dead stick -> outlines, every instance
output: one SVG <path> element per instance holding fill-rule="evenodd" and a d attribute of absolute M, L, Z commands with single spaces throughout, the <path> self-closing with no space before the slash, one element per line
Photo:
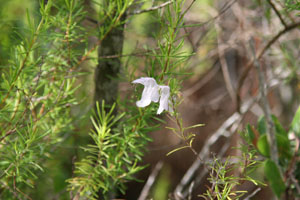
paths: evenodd
<path fill-rule="evenodd" d="M 239 80 L 238 85 L 236 96 L 237 100 L 236 99 L 237 105 L 237 109 L 240 113 L 241 95 L 240 97 L 241 89 L 245 80 L 246 79 L 248 74 L 252 68 L 255 60 L 260 60 L 266 51 L 267 50 L 284 34 L 297 27 L 300 26 L 300 22 L 297 22 L 286 26 L 283 30 L 278 33 L 256 54 L 255 59 L 253 59 L 246 65 L 246 69 L 243 72 Z"/>

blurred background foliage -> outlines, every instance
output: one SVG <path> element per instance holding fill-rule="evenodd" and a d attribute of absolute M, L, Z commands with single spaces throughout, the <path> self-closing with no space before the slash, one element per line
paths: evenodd
<path fill-rule="evenodd" d="M 11 46 L 18 44 L 21 40 L 21 36 L 25 34 L 28 29 L 28 23 L 27 17 L 39 19 L 38 10 L 38 6 L 36 1 L 26 0 L 24 1 L 20 0 L 16 0 L 8 1 L 0 0 L 0 26 L 1 30 L 0 37 L 0 65 L 6 64 L 5 61 L 7 61 L 11 51 Z"/>

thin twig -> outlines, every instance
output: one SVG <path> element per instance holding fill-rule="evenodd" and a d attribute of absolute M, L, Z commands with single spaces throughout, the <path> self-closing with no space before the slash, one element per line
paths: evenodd
<path fill-rule="evenodd" d="M 218 46 L 217 44 L 219 59 L 220 63 L 223 74 L 225 85 L 228 92 L 234 104 L 235 102 L 235 95 L 236 97 L 234 86 L 233 88 L 233 84 L 231 80 L 230 73 L 229 73 L 227 61 L 226 62 L 224 48 L 221 47 L 221 39 L 219 35 L 220 33 L 220 27 L 216 22 L 216 28 L 218 33 L 217 40 Z"/>
<path fill-rule="evenodd" d="M 234 0 L 231 2 L 225 3 L 225 5 L 221 8 L 219 13 L 215 16 L 208 20 L 202 23 L 201 24 L 201 25 L 205 25 L 217 19 L 230 9 L 233 4 L 234 4 L 239 0 Z M 194 24 L 189 24 L 189 26 L 193 25 Z"/>
<path fill-rule="evenodd" d="M 286 27 L 287 27 L 287 25 L 279 11 L 277 9 L 275 5 L 271 0 L 267 0 L 268 2 L 271 6 L 274 11 L 280 20 L 283 26 Z"/>
<path fill-rule="evenodd" d="M 206 73 L 203 77 L 202 76 L 198 82 L 186 90 L 182 92 L 184 97 L 189 97 L 195 93 L 195 92 L 199 90 L 213 78 L 218 72 L 220 68 L 219 65 L 218 65 L 211 67 L 211 70 L 210 68 L 208 73 Z"/>
<path fill-rule="evenodd" d="M 192 200 L 192 194 L 193 190 L 195 181 L 194 183 L 194 181 L 190 184 L 189 191 L 188 200 Z"/>
<path fill-rule="evenodd" d="M 140 57 L 145 56 L 149 56 L 149 54 L 146 54 L 151 52 L 151 50 L 143 50 L 143 51 L 132 53 L 127 54 L 123 54 L 107 55 L 100 56 L 97 58 L 102 59 L 106 59 L 119 58 L 124 57 L 137 56 L 135 57 L 142 56 Z"/>
<path fill-rule="evenodd" d="M 244 200 L 249 200 L 253 197 L 260 191 L 261 191 L 261 188 L 259 187 L 255 189 L 252 193 L 247 196 Z"/>
<path fill-rule="evenodd" d="M 255 57 L 255 48 L 254 40 L 250 40 L 250 45 L 254 58 L 254 65 L 256 68 L 258 74 L 259 84 L 259 89 L 261 97 L 262 105 L 261 105 L 263 110 L 266 121 L 266 133 L 269 145 L 270 145 L 270 155 L 272 160 L 277 164 L 278 164 L 278 155 L 277 142 L 275 136 L 275 129 L 273 121 L 271 117 L 271 111 L 269 103 L 267 99 L 267 88 L 263 72 L 262 72 L 260 63 Z"/>
<path fill-rule="evenodd" d="M 142 14 L 142 13 L 154 11 L 162 8 L 167 6 L 173 2 L 173 0 L 169 0 L 171 1 L 168 1 L 159 5 L 151 7 L 151 8 L 140 10 L 134 11 L 130 13 L 127 14 L 129 15 L 133 15 Z"/>
<path fill-rule="evenodd" d="M 150 190 L 155 180 L 163 165 L 163 162 L 161 161 L 159 161 L 156 165 L 155 167 L 148 178 L 148 179 L 144 187 L 143 188 L 141 193 L 138 199 L 139 200 L 146 200 Z"/>
<path fill-rule="evenodd" d="M 255 57 L 255 59 L 253 59 L 246 65 L 245 69 L 242 74 L 238 82 L 238 86 L 236 95 L 237 101 L 236 99 L 237 104 L 237 108 L 238 112 L 240 110 L 241 98 L 241 89 L 245 80 L 246 79 L 248 74 L 252 68 L 255 60 L 260 60 L 266 51 L 283 35 L 291 30 L 300 26 L 300 21 L 286 26 L 283 30 L 276 34 L 260 51 L 257 51 L 257 53 Z"/>
<path fill-rule="evenodd" d="M 300 189 L 299 182 L 294 176 L 295 166 L 297 162 L 298 155 L 300 142 L 298 138 L 296 136 L 295 141 L 295 147 L 294 154 L 290 162 L 285 176 L 288 178 L 286 179 L 290 179 L 290 180 L 294 185 L 299 195 L 300 193 Z"/>
<path fill-rule="evenodd" d="M 31 200 L 33 199 L 19 189 L 17 187 L 16 190 L 17 191 L 23 195 L 26 199 Z"/>

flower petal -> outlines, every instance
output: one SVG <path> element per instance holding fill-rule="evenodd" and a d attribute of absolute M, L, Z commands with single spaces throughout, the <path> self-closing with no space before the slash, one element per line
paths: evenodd
<path fill-rule="evenodd" d="M 161 95 L 159 103 L 160 103 L 159 108 L 157 112 L 157 114 L 161 114 L 164 110 L 168 111 L 169 109 L 169 102 L 170 90 L 169 86 L 158 86 L 160 87 Z"/>
<path fill-rule="evenodd" d="M 144 107 L 148 106 L 151 102 L 151 87 L 147 86 L 145 86 L 143 91 L 142 94 L 141 100 L 137 101 L 136 104 L 139 107 Z"/>
<path fill-rule="evenodd" d="M 144 107 L 148 106 L 151 102 L 151 101 L 156 102 L 158 102 L 159 98 L 159 87 L 156 82 L 155 79 L 148 77 L 143 77 L 133 81 L 132 83 L 136 84 L 137 83 L 144 85 L 144 91 L 143 89 L 141 100 L 137 101 L 136 104 L 139 107 Z"/>
<path fill-rule="evenodd" d="M 137 84 L 137 83 L 141 84 L 145 86 L 146 85 L 153 84 L 157 84 L 154 78 L 148 77 L 142 77 L 140 78 L 135 80 L 131 83 Z"/>

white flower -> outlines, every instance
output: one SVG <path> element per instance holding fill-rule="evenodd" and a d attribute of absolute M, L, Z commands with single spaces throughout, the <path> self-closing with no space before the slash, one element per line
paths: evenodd
<path fill-rule="evenodd" d="M 170 90 L 169 86 L 159 86 L 160 88 L 160 100 L 159 104 L 160 102 L 159 108 L 157 112 L 157 114 L 161 114 L 164 110 L 168 111 L 172 111 L 172 109 L 169 105 L 170 101 L 169 103 Z"/>
<path fill-rule="evenodd" d="M 144 85 L 144 91 L 143 89 L 141 100 L 137 101 L 136 104 L 139 107 L 144 107 L 148 106 L 151 102 L 151 101 L 156 102 L 158 102 L 159 98 L 159 86 L 156 82 L 155 79 L 147 77 L 143 77 L 133 81 L 132 83 L 136 84 L 139 83 L 143 85 Z"/>
<path fill-rule="evenodd" d="M 164 110 L 172 112 L 172 108 L 168 105 L 172 102 L 169 101 L 170 93 L 170 87 L 168 86 L 162 85 L 158 85 L 155 80 L 155 79 L 148 77 L 143 77 L 133 81 L 132 83 L 136 84 L 138 83 L 144 85 L 144 91 L 143 89 L 141 100 L 137 101 L 136 104 L 139 107 L 145 107 L 149 105 L 152 101 L 154 102 L 158 102 L 158 99 L 160 104 L 158 109 L 157 114 L 161 114 Z"/>

